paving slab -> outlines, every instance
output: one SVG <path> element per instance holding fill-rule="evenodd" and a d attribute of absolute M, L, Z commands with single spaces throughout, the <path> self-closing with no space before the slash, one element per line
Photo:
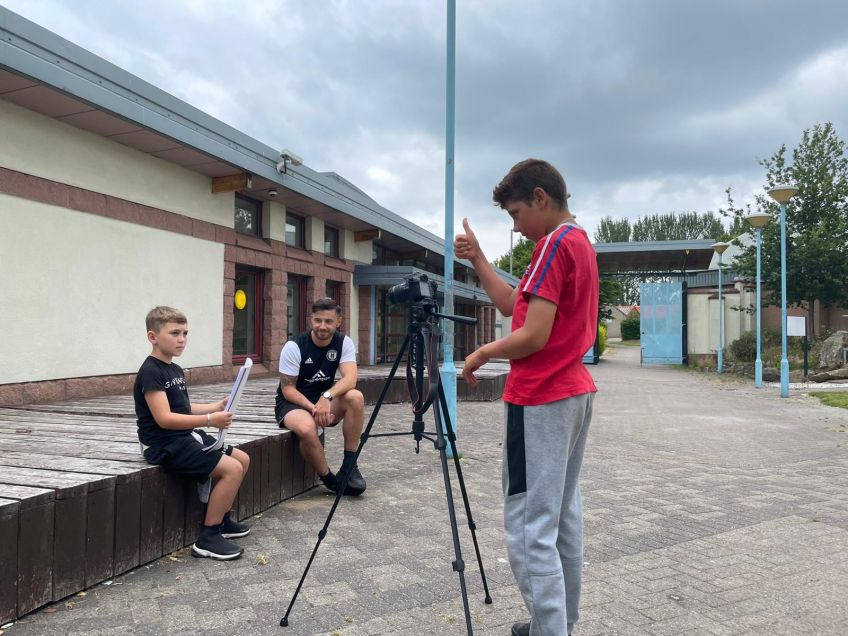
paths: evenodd
<path fill-rule="evenodd" d="M 776 386 L 757 390 L 748 382 L 676 368 L 639 366 L 638 349 L 616 347 L 591 369 L 599 386 L 583 477 L 586 524 L 585 579 L 578 635 L 781 634 L 844 635 L 848 631 L 848 453 L 848 411 L 825 406 L 798 389 L 782 400 Z M 68 634 L 235 634 L 298 636 L 308 634 L 358 636 L 466 633 L 458 577 L 451 567 L 453 553 L 441 465 L 428 441 L 417 455 L 412 437 L 370 438 L 359 462 L 369 488 L 361 498 L 342 500 L 285 628 L 279 625 L 334 499 L 320 487 L 254 517 L 242 560 L 231 563 L 192 559 L 184 550 L 31 614 L 4 630 L 7 635 Z M 484 605 L 481 581 L 457 485 L 453 480 L 474 634 L 508 635 L 511 624 L 527 615 L 507 563 L 503 536 L 500 485 L 502 402 L 465 402 L 459 404 L 459 430 L 462 465 L 493 604 Z M 373 432 L 409 432 L 413 420 L 408 405 L 394 404 L 382 408 Z M 334 468 L 341 460 L 341 436 L 333 430 L 327 436 L 328 455 Z"/>

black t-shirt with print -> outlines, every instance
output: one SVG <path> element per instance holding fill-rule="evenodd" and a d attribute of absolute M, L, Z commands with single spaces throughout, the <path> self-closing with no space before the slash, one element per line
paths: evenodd
<path fill-rule="evenodd" d="M 156 422 L 143 395 L 148 391 L 165 391 L 171 413 L 191 414 L 191 406 L 187 390 L 183 369 L 175 363 L 166 363 L 152 356 L 148 356 L 138 371 L 133 390 L 138 427 L 138 435 L 141 442 L 146 445 L 161 445 L 176 437 L 192 434 L 191 429 L 175 430 L 162 428 Z"/>

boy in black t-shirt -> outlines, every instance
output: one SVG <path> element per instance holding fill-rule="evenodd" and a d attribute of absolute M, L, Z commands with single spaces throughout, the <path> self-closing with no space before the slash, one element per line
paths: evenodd
<path fill-rule="evenodd" d="M 232 413 L 224 411 L 227 399 L 208 404 L 190 404 L 183 369 L 171 360 L 182 354 L 187 342 L 187 319 L 183 313 L 173 308 L 161 306 L 151 310 L 146 317 L 147 337 L 152 346 L 152 351 L 139 370 L 134 386 L 134 400 L 138 423 L 138 435 L 148 463 L 161 465 L 169 472 L 194 478 L 200 483 L 216 479 L 210 494 L 202 531 L 192 548 L 192 556 L 226 560 L 239 558 L 244 550 L 228 539 L 246 536 L 251 528 L 230 518 L 229 512 L 249 465 L 249 457 L 243 451 L 227 446 L 221 450 L 205 452 L 203 448 L 215 442 L 214 436 L 194 427 L 204 426 L 225 429 L 231 425 Z"/>

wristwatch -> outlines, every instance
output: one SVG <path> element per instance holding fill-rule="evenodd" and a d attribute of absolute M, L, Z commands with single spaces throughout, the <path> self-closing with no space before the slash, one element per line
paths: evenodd
<path fill-rule="evenodd" d="M 332 401 L 333 399 L 333 395 L 328 391 L 326 391 L 322 393 L 322 397 L 328 400 L 328 401 Z"/>

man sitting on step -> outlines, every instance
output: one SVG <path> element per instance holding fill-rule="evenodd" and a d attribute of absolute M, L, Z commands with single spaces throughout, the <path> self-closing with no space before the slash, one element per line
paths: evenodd
<path fill-rule="evenodd" d="M 281 353 L 279 367 L 281 379 L 277 389 L 275 413 L 279 426 L 289 429 L 297 435 L 301 454 L 329 490 L 337 493 L 346 474 L 348 479 L 344 495 L 360 496 L 366 489 L 366 484 L 354 461 L 364 421 L 364 399 L 362 393 L 355 388 L 357 380 L 356 353 L 352 339 L 338 332 L 342 322 L 341 309 L 332 298 L 321 298 L 311 306 L 310 330 L 285 343 Z M 344 457 L 338 476 L 330 470 L 318 433 L 318 428 L 332 427 L 343 421 Z M 342 377 L 335 382 L 337 370 Z"/>

